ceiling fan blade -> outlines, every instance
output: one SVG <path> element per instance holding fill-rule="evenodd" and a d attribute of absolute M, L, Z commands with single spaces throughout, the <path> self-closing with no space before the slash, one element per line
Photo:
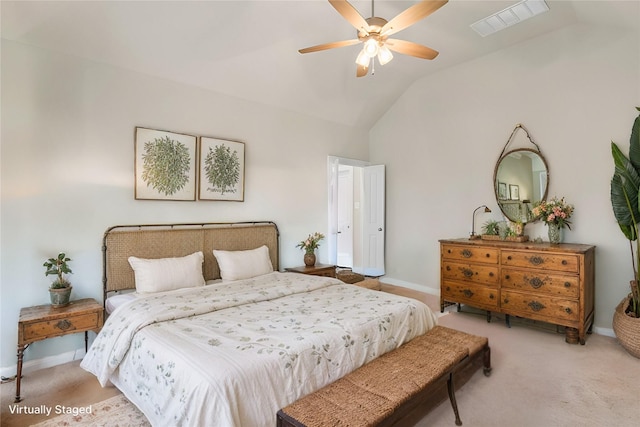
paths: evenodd
<path fill-rule="evenodd" d="M 385 24 L 381 30 L 381 34 L 384 36 L 388 36 L 404 29 L 434 12 L 446 4 L 449 0 L 425 0 L 415 5 L 410 7 L 402 12 Z"/>
<path fill-rule="evenodd" d="M 368 71 L 368 65 L 363 66 L 359 64 L 357 64 L 357 69 L 356 76 L 359 77 L 363 77 L 367 75 Z"/>
<path fill-rule="evenodd" d="M 348 40 L 336 42 L 327 43 L 314 46 L 298 50 L 301 54 L 314 52 L 353 45 L 362 42 L 357 39 L 351 39 L 353 40 Z"/>
<path fill-rule="evenodd" d="M 407 41 L 395 39 L 386 39 L 385 45 L 391 50 L 399 53 L 416 57 L 424 59 L 433 59 L 438 56 L 439 52 L 432 49 L 428 47 L 415 43 Z"/>
<path fill-rule="evenodd" d="M 352 5 L 345 0 L 329 0 L 329 3 L 353 26 L 358 30 L 363 32 L 369 33 L 369 26 L 366 21 Z"/>

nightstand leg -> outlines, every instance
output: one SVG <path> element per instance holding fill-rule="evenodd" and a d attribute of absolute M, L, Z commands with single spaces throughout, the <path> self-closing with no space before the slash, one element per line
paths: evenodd
<path fill-rule="evenodd" d="M 18 346 L 17 351 L 17 365 L 16 388 L 16 395 L 14 403 L 20 402 L 21 400 L 20 393 L 21 377 L 23 361 L 23 357 L 25 346 Z"/>
<path fill-rule="evenodd" d="M 85 338 L 85 354 L 88 350 L 88 331 L 86 331 L 84 332 Z"/>

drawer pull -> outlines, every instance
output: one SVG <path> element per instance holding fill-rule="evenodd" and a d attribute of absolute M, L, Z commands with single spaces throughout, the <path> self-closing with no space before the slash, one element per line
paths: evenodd
<path fill-rule="evenodd" d="M 508 275 L 505 275 L 505 279 L 508 280 L 510 280 L 510 275 L 506 274 Z"/>
<path fill-rule="evenodd" d="M 66 319 L 59 321 L 56 325 L 56 327 L 62 330 L 66 330 L 70 328 L 72 326 L 71 322 Z"/>
<path fill-rule="evenodd" d="M 542 257 L 538 256 L 533 256 L 527 259 L 532 264 L 538 266 L 536 265 L 540 265 L 544 263 L 544 259 Z"/>
<path fill-rule="evenodd" d="M 507 257 L 508 260 L 512 260 L 512 258 L 510 255 L 508 256 Z"/>
<path fill-rule="evenodd" d="M 489 258 L 492 256 L 488 253 L 487 253 L 484 255 L 488 258 Z"/>
<path fill-rule="evenodd" d="M 472 252 L 470 250 L 466 249 L 464 249 L 461 253 L 464 258 L 471 258 L 472 256 Z"/>
<path fill-rule="evenodd" d="M 466 288 L 463 292 L 463 293 L 467 298 L 471 298 L 474 294 L 471 290 L 467 289 Z"/>
<path fill-rule="evenodd" d="M 566 265 L 569 263 L 565 260 L 562 260 L 562 265 Z"/>
<path fill-rule="evenodd" d="M 536 301 L 533 301 L 528 304 L 528 305 L 532 310 L 537 312 L 547 307 L 544 306 L 544 305 Z"/>
<path fill-rule="evenodd" d="M 462 273 L 467 279 L 472 278 L 474 274 L 472 270 L 467 268 L 461 268 Z"/>
<path fill-rule="evenodd" d="M 565 288 L 569 288 L 571 287 L 571 283 L 569 282 L 565 282 L 564 285 Z"/>
<path fill-rule="evenodd" d="M 448 265 L 447 264 L 446 269 L 447 271 L 451 271 L 451 267 Z"/>
<path fill-rule="evenodd" d="M 493 300 L 495 298 L 493 294 L 490 294 L 489 297 L 489 299 Z"/>
<path fill-rule="evenodd" d="M 567 307 L 566 307 L 564 311 L 568 314 L 571 314 L 572 312 L 571 308 Z"/>
<path fill-rule="evenodd" d="M 544 285 L 544 281 L 541 279 L 537 277 L 535 277 L 529 280 L 529 284 L 535 289 L 537 289 L 543 286 Z"/>
<path fill-rule="evenodd" d="M 489 277 L 494 277 L 494 273 L 492 272 L 490 272 L 489 275 Z"/>

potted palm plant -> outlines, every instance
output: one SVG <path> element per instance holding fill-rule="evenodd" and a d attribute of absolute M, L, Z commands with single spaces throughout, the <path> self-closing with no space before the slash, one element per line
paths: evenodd
<path fill-rule="evenodd" d="M 59 253 L 57 257 L 48 259 L 43 265 L 46 269 L 45 276 L 53 275 L 57 276 L 51 284 L 49 288 L 51 303 L 54 308 L 65 306 L 69 304 L 70 297 L 72 286 L 65 276 L 65 274 L 69 274 L 73 272 L 67 263 L 72 260 L 66 256 L 65 253 Z"/>
<path fill-rule="evenodd" d="M 633 278 L 630 282 L 630 292 L 617 307 L 614 314 L 613 327 L 616 336 L 623 347 L 634 356 L 640 358 L 640 280 L 638 269 L 640 262 L 640 242 L 638 238 L 640 219 L 640 211 L 638 203 L 640 198 L 640 114 L 636 118 L 632 127 L 629 150 L 629 157 L 625 156 L 615 142 L 611 143 L 612 152 L 615 168 L 614 174 L 611 180 L 611 202 L 615 217 L 622 232 L 629 241 L 632 262 Z M 639 112 L 640 107 L 635 107 Z"/>

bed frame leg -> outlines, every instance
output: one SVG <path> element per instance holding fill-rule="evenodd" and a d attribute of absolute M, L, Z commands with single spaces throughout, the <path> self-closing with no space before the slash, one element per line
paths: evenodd
<path fill-rule="evenodd" d="M 459 414 L 455 396 L 455 391 L 453 377 L 453 371 L 449 375 L 447 382 L 448 392 L 451 404 L 456 418 L 455 423 L 457 426 L 461 426 L 462 424 Z"/>

